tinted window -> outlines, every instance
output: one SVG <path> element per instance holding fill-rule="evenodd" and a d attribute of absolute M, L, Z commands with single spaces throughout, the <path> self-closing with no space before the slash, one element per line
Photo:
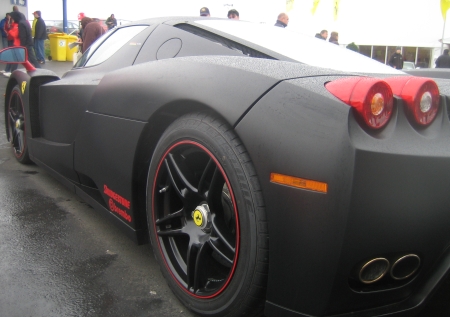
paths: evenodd
<path fill-rule="evenodd" d="M 265 48 L 294 60 L 310 65 L 344 71 L 374 73 L 402 74 L 403 73 L 362 55 L 334 44 L 282 28 L 273 26 L 239 21 L 202 19 L 195 22 L 198 24 L 232 36 Z"/>
<path fill-rule="evenodd" d="M 92 66 L 97 65 L 105 61 L 120 49 L 124 45 L 128 42 L 139 33 L 143 30 L 149 26 L 138 25 L 140 26 L 134 26 L 126 27 L 118 29 L 113 33 L 108 33 L 103 36 L 93 43 L 89 49 L 83 54 L 83 58 L 77 63 L 76 67 L 85 66 Z M 86 58 L 87 62 L 85 63 Z M 103 38 L 108 37 L 105 39 Z"/>

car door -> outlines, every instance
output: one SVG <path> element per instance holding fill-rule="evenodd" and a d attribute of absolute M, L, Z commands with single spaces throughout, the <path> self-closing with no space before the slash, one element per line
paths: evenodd
<path fill-rule="evenodd" d="M 40 87 L 39 104 L 39 113 L 40 133 L 39 137 L 31 139 L 29 143 L 33 159 L 73 182 L 79 182 L 78 176 L 74 169 L 73 163 L 74 151 L 74 141 L 92 96 L 101 80 L 106 73 L 114 70 L 132 65 L 142 45 L 152 31 L 152 27 L 148 25 L 136 25 L 119 28 L 106 34 L 96 42 L 83 54 L 83 58 L 59 80 Z"/>

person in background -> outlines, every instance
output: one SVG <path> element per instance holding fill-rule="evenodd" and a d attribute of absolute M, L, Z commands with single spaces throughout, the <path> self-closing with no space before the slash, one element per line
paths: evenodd
<path fill-rule="evenodd" d="M 99 37 L 105 33 L 105 31 L 99 23 L 92 21 L 94 20 L 88 17 L 84 17 L 81 21 L 81 26 L 83 31 L 82 46 L 82 53 L 84 53 Z"/>
<path fill-rule="evenodd" d="M 287 27 L 289 20 L 289 18 L 287 14 L 283 12 L 279 14 L 277 20 L 275 24 L 275 26 L 285 28 Z"/>
<path fill-rule="evenodd" d="M 33 13 L 34 19 L 31 26 L 32 33 L 32 37 L 34 40 L 35 35 L 35 31 L 37 20 L 37 18 L 34 11 Z"/>
<path fill-rule="evenodd" d="M 200 10 L 200 16 L 205 17 L 210 17 L 210 12 L 208 8 L 206 7 L 202 7 Z"/>
<path fill-rule="evenodd" d="M 330 39 L 329 37 L 329 42 L 334 44 L 339 45 L 338 40 L 338 32 L 333 32 L 335 31 L 331 32 Z"/>
<path fill-rule="evenodd" d="M 236 9 L 233 9 L 229 10 L 227 15 L 228 19 L 240 20 L 239 19 L 239 13 Z"/>
<path fill-rule="evenodd" d="M 20 46 L 26 47 L 28 55 L 28 59 L 35 68 L 41 68 L 41 67 L 35 55 L 33 47 L 33 41 L 31 35 L 31 29 L 30 25 L 28 21 L 22 18 L 21 12 L 11 12 L 11 17 L 18 25 L 20 42 Z"/>
<path fill-rule="evenodd" d="M 107 18 L 106 23 L 106 24 L 108 28 L 108 30 L 110 30 L 117 26 L 117 21 L 114 16 L 114 14 L 111 14 L 111 16 Z"/>
<path fill-rule="evenodd" d="M 4 32 L 8 35 L 7 36 L 8 47 L 12 47 L 14 39 L 12 35 L 9 34 L 10 29 L 11 31 L 12 25 L 12 20 L 10 14 L 11 13 L 6 13 L 6 21 L 3 28 Z M 0 73 L 7 73 L 11 74 L 11 70 L 12 64 L 7 64 L 5 68 L 5 70 L 0 71 Z"/>
<path fill-rule="evenodd" d="M 19 6 L 14 5 L 16 6 L 13 6 L 13 12 L 18 12 L 21 16 L 23 20 L 27 20 L 24 14 L 21 12 L 20 11 L 18 7 Z"/>
<path fill-rule="evenodd" d="M 18 24 L 13 18 L 11 12 L 11 17 L 9 23 L 9 27 L 7 32 L 8 34 L 8 39 L 11 38 L 11 47 L 16 46 L 21 46 L 19 35 L 19 28 Z M 16 70 L 18 68 L 18 64 L 8 64 L 3 75 L 6 77 L 10 77 L 12 72 Z"/>
<path fill-rule="evenodd" d="M 2 48 L 7 48 L 8 46 L 7 33 L 5 31 L 4 27 L 8 18 L 9 14 L 10 13 L 7 13 L 4 18 L 0 21 L 0 29 L 2 40 Z"/>
<path fill-rule="evenodd" d="M 396 47 L 396 51 L 392 54 L 389 60 L 388 64 L 392 67 L 396 69 L 402 69 L 403 67 L 403 57 L 401 53 L 401 47 Z"/>
<path fill-rule="evenodd" d="M 44 45 L 45 40 L 48 39 L 47 30 L 47 28 L 45 22 L 42 18 L 41 15 L 41 11 L 36 11 L 33 13 L 37 22 L 36 21 L 35 26 L 34 47 L 36 55 L 36 57 L 39 63 L 44 64 L 45 64 L 45 60 Z"/>
<path fill-rule="evenodd" d="M 450 60 L 449 49 L 445 49 L 443 52 L 444 53 L 435 60 L 436 68 L 450 68 Z"/>
<path fill-rule="evenodd" d="M 320 39 L 325 40 L 328 38 L 328 31 L 326 30 L 322 30 L 321 32 L 316 34 L 315 37 Z"/>

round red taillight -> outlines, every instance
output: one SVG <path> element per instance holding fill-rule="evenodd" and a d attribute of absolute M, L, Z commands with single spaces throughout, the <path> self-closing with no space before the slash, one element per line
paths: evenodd
<path fill-rule="evenodd" d="M 430 124 L 436 117 L 439 107 L 439 90 L 436 83 L 432 80 L 428 78 L 404 76 L 406 77 L 398 77 L 385 79 L 391 86 L 394 94 L 400 96 L 406 103 L 408 111 L 417 123 L 424 126 Z"/>
<path fill-rule="evenodd" d="M 326 84 L 326 88 L 335 96 L 354 108 L 367 125 L 372 128 L 377 129 L 381 128 L 387 124 L 391 116 L 393 107 L 393 94 L 389 85 L 381 79 L 362 77 L 351 77 L 330 82 Z"/>

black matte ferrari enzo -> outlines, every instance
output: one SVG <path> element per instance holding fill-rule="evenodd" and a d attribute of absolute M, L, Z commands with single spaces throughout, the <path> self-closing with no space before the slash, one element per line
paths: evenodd
<path fill-rule="evenodd" d="M 344 48 L 272 26 L 237 21 L 203 18 L 163 18 L 141 21 L 115 29 L 101 37 L 62 78 L 47 70 L 35 70 L 27 61 L 23 47 L 1 51 L 0 61 L 22 63 L 28 72 L 15 71 L 8 82 L 5 97 L 5 118 L 8 137 L 17 161 L 41 166 L 99 211 L 104 212 L 137 243 L 151 242 L 163 274 L 174 293 L 189 309 L 203 316 L 378 316 L 417 311 L 446 276 L 450 267 L 450 162 L 449 80 L 410 76 Z"/>

